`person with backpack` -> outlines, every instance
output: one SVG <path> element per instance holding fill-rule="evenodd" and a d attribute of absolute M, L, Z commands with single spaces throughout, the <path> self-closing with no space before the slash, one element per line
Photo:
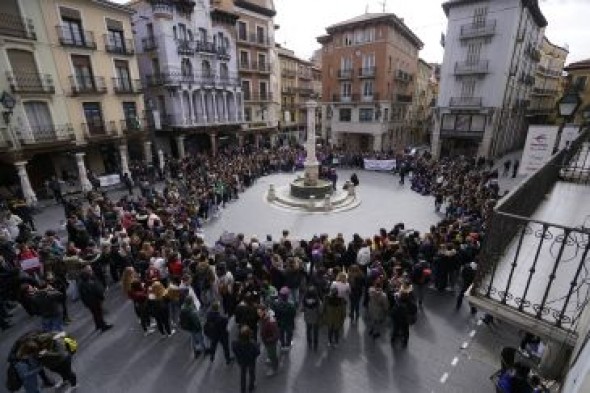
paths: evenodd
<path fill-rule="evenodd" d="M 25 393 L 40 393 L 41 391 L 39 385 L 39 377 L 42 370 L 42 367 L 38 359 L 39 347 L 37 343 L 34 340 L 28 339 L 19 346 L 16 352 L 14 360 L 11 367 L 13 367 L 13 371 L 8 373 L 13 373 L 7 381 L 7 387 L 9 391 L 17 391 L 23 386 Z"/>
<path fill-rule="evenodd" d="M 409 339 L 409 325 L 416 323 L 417 307 L 414 303 L 410 291 L 400 290 L 394 305 L 393 306 L 391 315 L 393 324 L 393 329 L 391 337 L 391 344 L 393 345 L 397 338 L 401 338 L 403 347 L 407 347 Z"/>
<path fill-rule="evenodd" d="M 211 342 L 209 354 L 211 363 L 214 362 L 215 355 L 218 343 L 221 343 L 224 353 L 227 366 L 232 363 L 233 359 L 230 354 L 229 341 L 229 334 L 227 329 L 228 321 L 227 317 L 221 315 L 220 310 L 221 307 L 219 302 L 215 301 L 211 306 L 211 310 L 206 314 L 206 322 L 204 326 L 204 332 L 210 341 Z"/>
<path fill-rule="evenodd" d="M 180 311 L 179 320 L 180 328 L 188 332 L 191 336 L 193 351 L 195 359 L 198 359 L 205 348 L 204 345 L 202 326 L 194 300 L 190 296 L 186 296 Z"/>
<path fill-rule="evenodd" d="M 279 342 L 280 334 L 277 322 L 268 308 L 264 305 L 259 305 L 258 309 L 258 313 L 260 320 L 260 337 L 266 351 L 269 363 L 271 368 L 267 371 L 267 376 L 273 376 L 278 371 L 279 361 L 277 351 L 277 343 Z"/>
<path fill-rule="evenodd" d="M 423 306 L 424 292 L 430 282 L 432 272 L 426 260 L 422 259 L 418 259 L 420 260 L 413 266 L 411 274 L 411 279 L 413 286 L 416 290 L 416 295 L 418 302 L 418 306 L 421 307 Z"/>
<path fill-rule="evenodd" d="M 241 393 L 246 393 L 247 380 L 249 377 L 248 391 L 251 392 L 255 390 L 256 365 L 256 361 L 261 352 L 259 346 L 252 338 L 252 332 L 248 326 L 243 326 L 240 330 L 238 341 L 237 340 L 232 343 L 232 349 L 238 364 L 240 365 L 240 379 Z"/>

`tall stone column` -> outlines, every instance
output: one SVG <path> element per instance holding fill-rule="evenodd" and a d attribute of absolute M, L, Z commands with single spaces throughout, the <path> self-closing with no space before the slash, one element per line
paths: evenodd
<path fill-rule="evenodd" d="M 92 185 L 89 180 L 87 176 L 87 171 L 85 165 L 84 156 L 85 158 L 85 152 L 77 152 L 76 155 L 76 160 L 79 173 L 79 177 L 81 188 L 83 192 L 87 192 L 92 190 Z"/>
<path fill-rule="evenodd" d="M 258 150 L 260 147 L 261 134 L 257 133 L 255 135 L 255 146 Z"/>
<path fill-rule="evenodd" d="M 119 154 L 121 157 L 121 171 L 124 175 L 126 173 L 131 179 L 131 172 L 129 169 L 129 154 L 127 150 L 127 144 L 123 143 L 122 145 L 119 145 Z"/>
<path fill-rule="evenodd" d="M 383 143 L 383 135 L 381 134 L 377 134 L 373 136 L 373 151 L 377 152 L 381 152 L 382 151 Z"/>
<path fill-rule="evenodd" d="M 208 122 L 207 110 L 205 98 L 205 94 L 203 90 L 200 90 L 200 94 L 202 107 L 203 115 L 203 122 L 206 123 Z"/>
<path fill-rule="evenodd" d="M 190 94 L 190 90 L 188 95 L 189 103 L 189 125 L 191 125 L 195 123 L 196 115 L 196 113 L 194 113 L 194 109 L 193 105 L 192 94 Z"/>
<path fill-rule="evenodd" d="M 211 153 L 213 157 L 215 157 L 217 153 L 217 134 L 213 133 L 210 134 L 211 149 Z"/>
<path fill-rule="evenodd" d="M 176 141 L 177 145 L 178 155 L 180 159 L 184 159 L 185 157 L 185 146 L 184 144 L 185 136 L 183 135 L 176 137 Z"/>
<path fill-rule="evenodd" d="M 319 163 L 317 159 L 316 152 L 315 118 L 315 111 L 317 107 L 317 102 L 309 100 L 305 104 L 307 111 L 307 125 L 306 158 L 304 163 L 305 171 L 304 179 L 306 185 L 316 185 L 319 177 Z"/>
<path fill-rule="evenodd" d="M 212 90 L 213 106 L 214 121 L 218 123 L 219 119 L 217 108 L 216 92 Z"/>
<path fill-rule="evenodd" d="M 223 94 L 223 102 L 224 116 L 224 120 L 225 122 L 229 121 L 229 117 L 227 101 L 227 94 L 225 91 L 221 94 Z"/>
<path fill-rule="evenodd" d="M 153 163 L 152 148 L 152 142 L 150 141 L 145 141 L 144 144 L 144 157 L 145 161 L 148 166 L 152 164 Z"/>
<path fill-rule="evenodd" d="M 26 202 L 29 206 L 37 204 L 37 198 L 35 193 L 31 186 L 30 182 L 26 168 L 27 161 L 20 161 L 14 163 L 17 170 L 18 175 L 20 179 L 22 193 L 24 198 Z"/>
<path fill-rule="evenodd" d="M 158 158 L 160 171 L 163 173 L 165 165 L 165 162 L 164 153 L 162 149 L 159 149 L 158 152 Z"/>
<path fill-rule="evenodd" d="M 244 96 L 242 92 L 240 95 L 242 104 L 240 108 L 241 117 L 241 121 L 245 121 L 245 117 L 244 100 Z"/>

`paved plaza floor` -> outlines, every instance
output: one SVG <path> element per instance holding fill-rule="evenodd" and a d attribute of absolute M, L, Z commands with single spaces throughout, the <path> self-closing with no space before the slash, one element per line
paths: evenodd
<path fill-rule="evenodd" d="M 498 367 L 498 352 L 503 345 L 515 345 L 518 341 L 516 332 L 505 324 L 492 329 L 478 322 L 481 315 L 471 316 L 466 303 L 460 311 L 455 310 L 455 293 L 427 291 L 425 306 L 411 332 L 408 349 L 390 346 L 388 330 L 376 343 L 366 333 L 365 323 L 361 320 L 358 324 L 345 323 L 342 342 L 338 348 L 327 347 L 327 332 L 322 330 L 318 354 L 309 352 L 306 347 L 302 317 L 298 317 L 293 349 L 282 358 L 280 372 L 272 378 L 265 377 L 264 355 L 258 362 L 258 393 L 293 392 L 336 392 L 351 393 L 362 392 L 439 393 L 464 392 L 491 393 L 495 391 L 489 377 Z M 108 290 L 105 306 L 108 311 L 106 319 L 116 326 L 104 334 L 95 333 L 90 314 L 78 303 L 72 304 L 73 323 L 66 329 L 79 340 L 79 352 L 75 355 L 74 368 L 80 379 L 79 393 L 189 392 L 194 391 L 221 392 L 239 392 L 239 369 L 236 365 L 226 366 L 220 351 L 214 364 L 205 359 L 193 360 L 188 335 L 181 331 L 169 339 L 161 339 L 157 333 L 144 337 L 134 314 L 132 305 L 123 295 L 118 284 Z M 388 174 L 359 171 L 361 205 L 352 211 L 330 215 L 286 212 L 268 205 L 262 197 L 270 183 L 280 184 L 294 178 L 293 174 L 272 175 L 261 179 L 224 210 L 221 217 L 204 226 L 207 239 L 215 239 L 225 230 L 263 236 L 268 233 L 278 238 L 282 229 L 289 229 L 294 237 L 325 233 L 332 236 L 341 231 L 348 240 L 355 231 L 364 236 L 372 236 L 381 226 L 389 229 L 398 222 L 405 222 L 407 226 L 423 231 L 439 219 L 433 208 L 433 198 L 420 196 L 409 189 L 409 181 L 403 187 L 398 184 L 399 178 Z M 0 354 L 5 355 L 16 338 L 24 332 L 40 325 L 38 319 L 27 316 L 17 308 L 14 327 L 0 335 Z M 55 206 L 44 209 L 36 218 L 40 230 L 57 227 L 63 218 L 62 207 Z M 339 187 L 350 177 L 351 171 L 341 170 L 339 174 Z M 4 385 L 5 372 L 0 372 L 0 385 Z"/>

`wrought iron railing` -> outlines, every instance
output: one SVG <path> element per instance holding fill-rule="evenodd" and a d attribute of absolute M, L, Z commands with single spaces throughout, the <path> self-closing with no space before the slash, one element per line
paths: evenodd
<path fill-rule="evenodd" d="M 67 26 L 58 25 L 56 28 L 58 36 L 59 41 L 62 46 L 83 48 L 90 49 L 97 49 L 97 45 L 92 31 L 80 30 L 74 30 Z"/>
<path fill-rule="evenodd" d="M 107 34 L 105 34 L 104 37 L 105 48 L 106 52 L 113 54 L 122 55 L 126 55 L 131 56 L 135 54 L 134 44 L 132 39 L 114 40 Z"/>
<path fill-rule="evenodd" d="M 147 52 L 148 51 L 152 51 L 158 48 L 157 40 L 155 36 L 154 36 L 143 37 L 142 42 L 143 50 Z"/>
<path fill-rule="evenodd" d="M 479 37 L 491 35 L 495 34 L 496 28 L 496 20 L 486 20 L 481 23 L 474 23 L 466 24 L 461 26 L 460 34 L 460 38 L 464 39 L 469 38 Z"/>
<path fill-rule="evenodd" d="M 354 73 L 353 69 L 339 69 L 337 73 L 339 79 L 352 79 Z"/>
<path fill-rule="evenodd" d="M 240 42 L 249 43 L 262 46 L 270 46 L 271 42 L 270 37 L 267 36 L 254 33 L 249 33 L 251 34 L 238 34 L 237 40 Z"/>
<path fill-rule="evenodd" d="M 215 44 L 214 42 L 199 40 L 195 42 L 195 51 L 198 52 L 211 53 L 215 54 L 217 53 L 217 49 Z"/>
<path fill-rule="evenodd" d="M 585 223 L 575 228 L 530 218 L 559 180 L 576 181 L 576 174 L 587 183 L 590 160 L 588 153 L 590 132 L 586 131 L 567 148 L 552 156 L 549 162 L 530 176 L 499 203 L 489 218 L 487 235 L 483 245 L 477 274 L 470 295 L 489 299 L 555 327 L 572 330 L 590 296 L 590 272 L 587 265 L 590 246 L 590 217 L 586 217 Z"/>
<path fill-rule="evenodd" d="M 397 80 L 403 82 L 411 82 L 413 79 L 413 75 L 409 73 L 402 70 L 397 70 L 395 74 L 395 80 Z"/>
<path fill-rule="evenodd" d="M 7 13 L 0 13 L 0 35 L 20 38 L 34 40 L 37 38 L 32 20 L 28 18 L 23 18 L 18 15 L 11 14 Z"/>
<path fill-rule="evenodd" d="M 142 94 L 142 87 L 141 80 L 137 79 L 121 78 L 112 78 L 113 86 L 115 94 Z"/>
<path fill-rule="evenodd" d="M 72 95 L 91 94 L 104 94 L 107 92 L 107 88 L 104 77 L 94 77 L 78 75 L 69 77 L 72 90 Z"/>
<path fill-rule="evenodd" d="M 136 117 L 131 118 L 127 118 L 123 120 L 120 120 L 120 128 L 124 134 L 135 134 L 143 132 L 145 128 L 144 127 L 148 124 L 146 119 L 140 119 Z"/>
<path fill-rule="evenodd" d="M 95 121 L 91 122 L 85 122 L 81 124 L 82 131 L 86 138 L 91 140 L 96 139 L 106 138 L 114 136 L 118 134 L 116 123 L 115 121 Z"/>
<path fill-rule="evenodd" d="M 247 101 L 261 102 L 272 101 L 272 93 L 270 92 L 255 92 L 257 93 L 244 92 L 244 100 Z"/>
<path fill-rule="evenodd" d="M 194 43 L 193 41 L 181 39 L 176 39 L 177 45 L 177 53 L 180 55 L 188 56 L 192 56 L 193 55 L 195 51 L 194 47 Z"/>
<path fill-rule="evenodd" d="M 451 97 L 450 102 L 450 106 L 453 107 L 481 107 L 482 105 L 482 97 Z"/>
<path fill-rule="evenodd" d="M 281 72 L 281 76 L 283 77 L 290 78 L 294 78 L 297 74 L 298 73 L 294 70 L 290 69 L 282 69 Z"/>
<path fill-rule="evenodd" d="M 375 77 L 376 73 L 376 67 L 372 66 L 374 67 L 365 67 L 359 68 L 359 77 L 364 78 L 370 78 Z"/>
<path fill-rule="evenodd" d="M 489 60 L 476 60 L 478 61 L 456 62 L 455 65 L 455 72 L 454 70 L 455 75 L 481 74 L 487 73 L 489 68 Z"/>
<path fill-rule="evenodd" d="M 17 71 L 12 72 L 7 72 L 7 79 L 12 92 L 22 94 L 32 93 L 33 94 L 55 94 L 55 88 L 52 75 Z"/>
<path fill-rule="evenodd" d="M 23 147 L 33 146 L 40 144 L 51 144 L 63 142 L 65 143 L 69 143 L 75 140 L 75 133 L 71 123 L 60 125 L 56 125 L 52 124 L 50 125 L 30 126 L 28 134 L 17 133 L 20 142 Z"/>

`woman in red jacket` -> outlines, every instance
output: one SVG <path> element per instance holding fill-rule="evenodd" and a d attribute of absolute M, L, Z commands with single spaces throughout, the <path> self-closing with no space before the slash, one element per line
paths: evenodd
<path fill-rule="evenodd" d="M 18 257 L 19 264 L 22 270 L 28 274 L 33 277 L 39 278 L 42 273 L 42 265 L 41 265 L 38 253 L 33 249 L 28 246 L 28 244 L 24 243 L 19 246 L 20 251 Z"/>
<path fill-rule="evenodd" d="M 144 337 L 154 332 L 156 330 L 150 327 L 151 321 L 151 316 L 149 308 L 148 296 L 147 289 L 144 285 L 139 279 L 136 279 L 131 282 L 130 287 L 128 294 L 129 298 L 133 301 L 134 305 L 135 311 L 139 318 L 141 326 L 144 332 Z"/>

